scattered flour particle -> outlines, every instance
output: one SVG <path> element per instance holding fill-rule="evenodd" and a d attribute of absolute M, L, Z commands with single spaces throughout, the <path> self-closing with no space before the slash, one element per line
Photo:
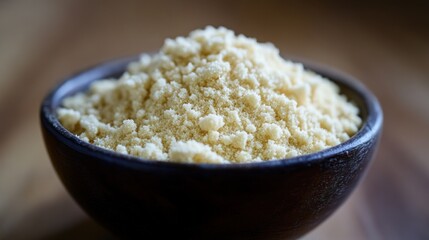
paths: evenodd
<path fill-rule="evenodd" d="M 264 123 L 262 127 L 263 134 L 270 139 L 275 140 L 276 140 L 282 137 L 283 133 L 283 132 L 280 126 L 276 125 L 277 124 L 272 124 Z"/>
<path fill-rule="evenodd" d="M 248 134 L 246 132 L 242 131 L 239 132 L 238 131 L 232 139 L 232 145 L 236 148 L 241 149 L 243 149 L 247 146 L 246 145 L 248 138 Z"/>
<path fill-rule="evenodd" d="M 260 96 L 253 92 L 245 95 L 244 99 L 249 106 L 250 107 L 253 109 L 258 108 L 260 104 Z"/>
<path fill-rule="evenodd" d="M 245 151 L 241 151 L 241 153 L 240 151 L 237 157 L 238 162 L 249 162 L 253 161 L 252 156 L 251 154 Z"/>
<path fill-rule="evenodd" d="M 143 148 L 139 146 L 137 146 L 133 147 L 133 152 L 134 150 L 135 155 L 148 159 L 154 159 L 163 160 L 167 159 L 167 154 L 162 151 L 156 144 L 152 143 L 147 143 Z"/>
<path fill-rule="evenodd" d="M 208 138 L 209 141 L 213 143 L 217 142 L 219 139 L 219 132 L 215 131 L 209 131 Z"/>
<path fill-rule="evenodd" d="M 170 149 L 169 154 L 170 159 L 174 159 L 179 162 L 190 163 L 204 163 L 202 162 L 211 163 L 225 163 L 224 159 L 212 151 L 210 147 L 201 143 L 191 140 L 190 141 L 184 142 L 180 141 L 173 144 Z"/>
<path fill-rule="evenodd" d="M 72 109 L 68 109 L 60 108 L 58 111 L 58 117 L 64 126 L 65 127 L 72 130 L 79 121 L 81 116 L 80 112 L 76 111 Z"/>
<path fill-rule="evenodd" d="M 124 120 L 122 126 L 118 129 L 120 133 L 124 135 L 129 134 L 135 131 L 137 127 L 137 126 L 134 121 L 135 120 L 128 119 L 126 120 Z"/>
<path fill-rule="evenodd" d="M 210 114 L 206 116 L 199 119 L 199 125 L 202 130 L 207 131 L 216 131 L 224 125 L 223 117 L 218 115 L 212 114 Z"/>
<path fill-rule="evenodd" d="M 257 130 L 255 125 L 251 124 L 248 124 L 246 127 L 246 131 L 250 133 L 253 133 L 257 131 L 255 130 Z"/>
<path fill-rule="evenodd" d="M 117 152 L 124 154 L 128 154 L 128 152 L 125 146 L 119 144 L 119 145 L 116 146 L 116 152 Z"/>

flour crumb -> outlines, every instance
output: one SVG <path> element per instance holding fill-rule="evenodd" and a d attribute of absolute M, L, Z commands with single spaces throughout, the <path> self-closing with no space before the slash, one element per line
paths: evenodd
<path fill-rule="evenodd" d="M 224 125 L 223 117 L 218 115 L 213 114 L 209 114 L 208 116 L 200 118 L 199 123 L 200 128 L 205 131 L 216 131 Z"/>

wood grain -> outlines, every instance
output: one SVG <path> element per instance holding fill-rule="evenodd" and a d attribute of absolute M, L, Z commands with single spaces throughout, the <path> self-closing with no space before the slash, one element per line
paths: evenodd
<path fill-rule="evenodd" d="M 207 25 L 223 25 L 263 41 L 270 41 L 279 47 L 283 55 L 305 58 L 338 68 L 359 78 L 378 96 L 385 113 L 384 133 L 378 154 L 366 178 L 350 198 L 333 216 L 302 239 L 429 239 L 429 138 L 429 28 L 428 5 L 423 2 L 413 1 L 403 5 L 393 3 L 371 2 L 348 3 L 329 1 L 322 4 L 316 1 L 304 3 L 277 1 L 151 1 L 17 0 L 0 1 L 0 233 L 0 239 L 114 239 L 111 235 L 86 216 L 64 190 L 51 166 L 43 145 L 38 123 L 38 108 L 42 98 L 60 79 L 79 70 L 104 60 L 138 53 L 154 51 L 160 47 L 166 37 L 173 37 Z"/>

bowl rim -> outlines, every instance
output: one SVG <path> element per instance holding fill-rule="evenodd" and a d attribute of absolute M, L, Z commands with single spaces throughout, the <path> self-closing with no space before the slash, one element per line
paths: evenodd
<path fill-rule="evenodd" d="M 279 159 L 259 162 L 241 163 L 222 164 L 204 163 L 183 163 L 144 159 L 139 157 L 120 153 L 100 147 L 86 142 L 82 140 L 62 126 L 56 115 L 56 106 L 60 100 L 64 99 L 64 92 L 68 92 L 74 88 L 75 82 L 89 83 L 97 80 L 103 77 L 119 73 L 124 71 L 129 62 L 139 59 L 135 56 L 131 57 L 118 58 L 106 61 L 83 70 L 62 80 L 49 92 L 43 100 L 40 109 L 40 119 L 42 127 L 52 134 L 66 145 L 78 152 L 92 157 L 101 159 L 107 163 L 135 168 L 162 168 L 175 170 L 184 169 L 229 170 L 247 170 L 286 167 L 290 168 L 317 164 L 326 159 L 333 158 L 341 152 L 346 152 L 376 137 L 381 130 L 383 119 L 383 113 L 380 105 L 376 97 L 359 81 L 355 78 L 343 72 L 339 71 L 327 66 L 298 58 L 286 58 L 284 59 L 303 64 L 304 68 L 314 72 L 336 83 L 340 83 L 360 97 L 366 110 L 367 115 L 361 126 L 356 134 L 346 141 L 335 146 L 316 152 L 289 158 Z M 62 94 L 63 98 L 58 96 Z"/>

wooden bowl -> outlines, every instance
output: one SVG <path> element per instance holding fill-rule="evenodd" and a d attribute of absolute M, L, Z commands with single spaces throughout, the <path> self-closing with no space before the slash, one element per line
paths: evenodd
<path fill-rule="evenodd" d="M 187 239 L 277 239 L 298 238 L 317 226 L 329 216 L 345 201 L 362 177 L 375 151 L 382 127 L 382 111 L 376 98 L 362 85 L 355 79 L 327 68 L 311 64 L 304 64 L 306 68 L 330 79 L 339 85 L 343 94 L 356 103 L 360 109 L 363 124 L 355 136 L 340 145 L 315 153 L 287 159 L 258 163 L 219 165 L 203 164 L 187 164 L 146 160 L 106 150 L 84 142 L 64 128 L 57 119 L 56 110 L 63 98 L 84 90 L 95 80 L 110 77 L 118 77 L 135 57 L 108 62 L 86 70 L 67 79 L 57 86 L 43 101 L 41 108 L 41 125 L 46 146 L 55 169 L 63 183 L 71 195 L 86 212 L 97 221 L 118 236 L 128 238 L 162 239 L 166 238 Z"/>

